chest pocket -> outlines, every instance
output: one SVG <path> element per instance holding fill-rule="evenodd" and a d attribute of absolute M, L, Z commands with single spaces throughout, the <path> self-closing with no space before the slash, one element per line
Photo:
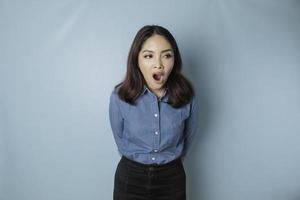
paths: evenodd
<path fill-rule="evenodd" d="M 129 111 L 127 115 L 124 120 L 124 135 L 128 141 L 132 143 L 133 144 L 140 146 L 149 146 L 149 141 L 153 141 L 151 139 L 150 131 L 152 130 L 151 124 L 153 123 L 149 123 L 149 114 L 147 114 L 139 110 L 133 110 Z"/>
<path fill-rule="evenodd" d="M 162 143 L 164 143 L 169 146 L 176 146 L 183 133 L 184 124 L 182 114 L 182 110 L 180 109 L 172 109 L 174 108 L 170 109 L 164 113 L 164 116 L 162 116 L 161 125 L 161 129 L 163 134 L 162 137 Z"/>

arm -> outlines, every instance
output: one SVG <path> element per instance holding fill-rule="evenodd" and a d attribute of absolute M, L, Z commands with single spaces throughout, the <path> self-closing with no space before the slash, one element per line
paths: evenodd
<path fill-rule="evenodd" d="M 193 139 L 198 130 L 199 118 L 199 110 L 198 105 L 197 98 L 194 96 L 191 103 L 190 114 L 190 116 L 186 119 L 185 123 L 184 134 L 184 146 L 183 151 L 181 156 L 182 160 L 184 160 L 193 142 Z"/>
<path fill-rule="evenodd" d="M 112 91 L 111 96 L 110 94 L 109 111 L 109 116 L 110 124 L 114 138 L 115 142 L 117 146 L 119 155 L 121 156 L 120 150 L 122 146 L 122 141 L 121 141 L 123 134 L 123 118 L 121 114 L 120 106 L 118 101 L 118 97 L 116 91 Z"/>

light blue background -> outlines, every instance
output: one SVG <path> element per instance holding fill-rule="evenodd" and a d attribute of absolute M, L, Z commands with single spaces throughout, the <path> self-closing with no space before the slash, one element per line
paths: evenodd
<path fill-rule="evenodd" d="M 269 0 L 231 0 L 147 1 L 139 0 L 117 1 L 34 1 L 18 1 L 0 0 L 0 183 L 0 200 L 97 200 L 112 199 L 114 174 L 119 158 L 109 124 L 108 111 L 109 95 L 114 85 L 123 79 L 126 71 L 126 61 L 131 42 L 138 29 L 147 24 L 157 24 L 167 27 L 177 40 L 183 59 L 183 73 L 192 81 L 200 101 L 200 130 L 184 163 L 187 176 L 188 200 L 300 200 L 300 22 L 300 2 L 296 0 L 279 1 Z"/>

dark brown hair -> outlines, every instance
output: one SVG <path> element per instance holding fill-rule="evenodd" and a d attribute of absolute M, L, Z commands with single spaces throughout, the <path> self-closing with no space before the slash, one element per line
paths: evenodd
<path fill-rule="evenodd" d="M 136 99 L 138 99 L 143 89 L 144 83 L 146 86 L 146 82 L 139 68 L 138 63 L 138 55 L 141 49 L 144 42 L 150 37 L 155 34 L 163 36 L 170 44 L 173 50 L 174 54 L 174 65 L 166 83 L 168 88 L 169 96 L 168 102 L 173 108 L 178 108 L 190 102 L 194 94 L 194 90 L 191 83 L 185 78 L 181 72 L 182 62 L 179 50 L 176 42 L 174 38 L 170 32 L 165 28 L 161 26 L 155 25 L 146 25 L 141 28 L 137 33 L 134 39 L 130 49 L 127 61 L 127 71 L 125 79 L 120 83 L 115 86 L 115 90 L 119 86 L 118 94 L 121 99 L 126 102 L 132 105 L 136 104 Z"/>

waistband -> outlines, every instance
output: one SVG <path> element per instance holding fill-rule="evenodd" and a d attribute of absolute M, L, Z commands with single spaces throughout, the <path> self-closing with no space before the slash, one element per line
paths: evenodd
<path fill-rule="evenodd" d="M 124 161 L 129 164 L 143 168 L 153 167 L 155 168 L 159 168 L 170 167 L 175 166 L 182 163 L 181 158 L 179 157 L 167 163 L 159 164 L 155 163 L 151 164 L 146 164 L 135 161 L 130 159 L 123 155 L 122 154 L 121 161 Z"/>

